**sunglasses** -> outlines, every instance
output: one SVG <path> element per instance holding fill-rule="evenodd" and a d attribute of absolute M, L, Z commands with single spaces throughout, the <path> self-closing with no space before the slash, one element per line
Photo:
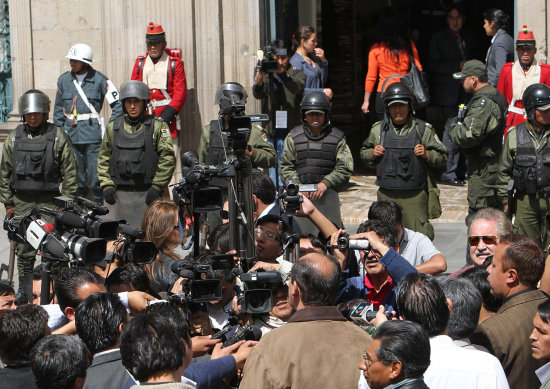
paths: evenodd
<path fill-rule="evenodd" d="M 484 240 L 482 241 L 487 245 L 493 245 L 497 243 L 498 239 L 497 237 L 493 236 L 470 236 L 472 237 L 468 237 L 468 241 L 469 245 L 475 246 L 479 244 L 480 240 Z"/>

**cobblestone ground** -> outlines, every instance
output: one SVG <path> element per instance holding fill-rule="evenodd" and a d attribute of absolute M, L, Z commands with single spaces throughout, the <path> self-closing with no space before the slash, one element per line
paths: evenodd
<path fill-rule="evenodd" d="M 341 211 L 344 224 L 351 224 L 360 223 L 367 219 L 368 210 L 372 202 L 376 200 L 377 185 L 375 183 L 375 176 L 355 175 L 351 177 L 350 182 L 344 191 L 340 192 Z M 457 223 L 464 222 L 467 212 L 468 207 L 466 198 L 467 194 L 467 186 L 459 187 L 439 184 L 438 186 L 441 192 L 440 199 L 443 211 L 440 218 L 432 220 L 433 223 Z"/>

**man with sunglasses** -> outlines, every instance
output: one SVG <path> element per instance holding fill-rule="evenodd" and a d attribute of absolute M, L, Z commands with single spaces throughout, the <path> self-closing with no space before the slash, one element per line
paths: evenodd
<path fill-rule="evenodd" d="M 495 315 L 481 322 L 475 331 L 470 337 L 472 343 L 484 346 L 499 359 L 505 372 L 511 388 L 539 388 L 540 384 L 535 372 L 545 362 L 535 360 L 532 356 L 532 348 L 528 340 L 533 328 L 532 320 L 540 303 L 547 300 L 548 296 L 542 291 L 537 289 L 537 285 L 543 274 L 545 259 L 542 249 L 534 240 L 522 235 L 509 234 L 500 237 L 491 265 L 487 269 L 491 292 L 495 297 L 503 299 L 503 303 Z"/>
<path fill-rule="evenodd" d="M 469 269 L 475 266 L 482 266 L 486 263 L 489 264 L 497 246 L 501 236 L 512 233 L 513 228 L 511 223 L 503 212 L 494 208 L 485 208 L 476 212 L 468 221 L 468 248 L 472 264 L 465 267 L 451 274 L 450 277 L 454 278 Z"/>

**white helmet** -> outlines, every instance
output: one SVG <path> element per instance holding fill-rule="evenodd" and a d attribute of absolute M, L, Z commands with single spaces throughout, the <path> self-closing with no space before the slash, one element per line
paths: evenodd
<path fill-rule="evenodd" d="M 91 66 L 92 62 L 93 56 L 91 47 L 85 44 L 79 43 L 71 47 L 66 57 L 68 59 L 76 60 L 87 64 Z"/>

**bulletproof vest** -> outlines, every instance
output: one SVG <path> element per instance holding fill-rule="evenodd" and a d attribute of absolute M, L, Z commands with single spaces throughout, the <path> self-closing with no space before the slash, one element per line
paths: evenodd
<path fill-rule="evenodd" d="M 322 133 L 319 137 L 315 137 L 309 134 L 307 130 L 302 126 L 297 126 L 289 132 L 294 142 L 297 155 L 297 171 L 300 183 L 307 184 L 316 184 L 322 181 L 324 177 L 332 172 L 336 164 L 336 155 L 337 145 L 344 136 L 344 133 L 339 129 L 332 127 L 329 131 Z"/>
<path fill-rule="evenodd" d="M 547 189 L 550 190 L 550 148 L 546 138 L 544 146 L 538 151 L 536 150 L 526 126 L 525 122 L 516 126 L 517 151 L 512 174 L 516 190 L 521 193 L 530 194 L 535 194 L 539 191 Z"/>
<path fill-rule="evenodd" d="M 29 139 L 24 124 L 19 125 L 16 129 L 12 161 L 13 173 L 10 179 L 10 187 L 14 190 L 49 192 L 59 192 L 60 176 L 59 168 L 54 158 L 54 148 L 57 131 L 55 124 L 46 123 L 47 129 L 40 138 Z"/>
<path fill-rule="evenodd" d="M 402 189 L 406 190 L 421 189 L 426 188 L 427 176 L 427 163 L 425 159 L 414 154 L 414 147 L 418 144 L 422 144 L 422 139 L 425 129 L 426 123 L 420 120 L 416 119 L 417 123 L 409 133 L 403 136 L 397 134 L 394 128 L 388 122 L 383 122 L 380 135 L 381 139 L 381 144 L 385 149 L 381 162 L 377 165 L 377 183 L 381 188 L 390 189 Z"/>
<path fill-rule="evenodd" d="M 205 158 L 205 164 L 210 165 L 216 166 L 225 162 L 226 158 L 225 154 L 224 149 L 229 153 L 229 141 L 226 133 L 221 131 L 219 125 L 219 120 L 212 120 L 210 123 L 209 146 L 208 152 Z"/>
<path fill-rule="evenodd" d="M 113 126 L 113 148 L 111 157 L 109 163 L 109 172 L 115 184 L 125 186 L 150 186 L 156 173 L 158 165 L 158 156 L 153 145 L 154 120 L 151 116 L 144 121 L 142 129 L 136 133 L 131 134 L 124 130 L 124 117 L 122 116 L 115 119 Z"/>
<path fill-rule="evenodd" d="M 486 138 L 482 143 L 475 147 L 463 149 L 466 154 L 471 157 L 485 157 L 492 158 L 500 155 L 502 148 L 502 143 L 506 121 L 508 105 L 506 98 L 497 90 L 495 88 L 494 90 L 477 94 L 470 99 L 466 108 L 468 110 L 473 103 L 475 101 L 483 97 L 487 97 L 496 103 L 499 107 L 501 114 L 498 130 Z"/>

